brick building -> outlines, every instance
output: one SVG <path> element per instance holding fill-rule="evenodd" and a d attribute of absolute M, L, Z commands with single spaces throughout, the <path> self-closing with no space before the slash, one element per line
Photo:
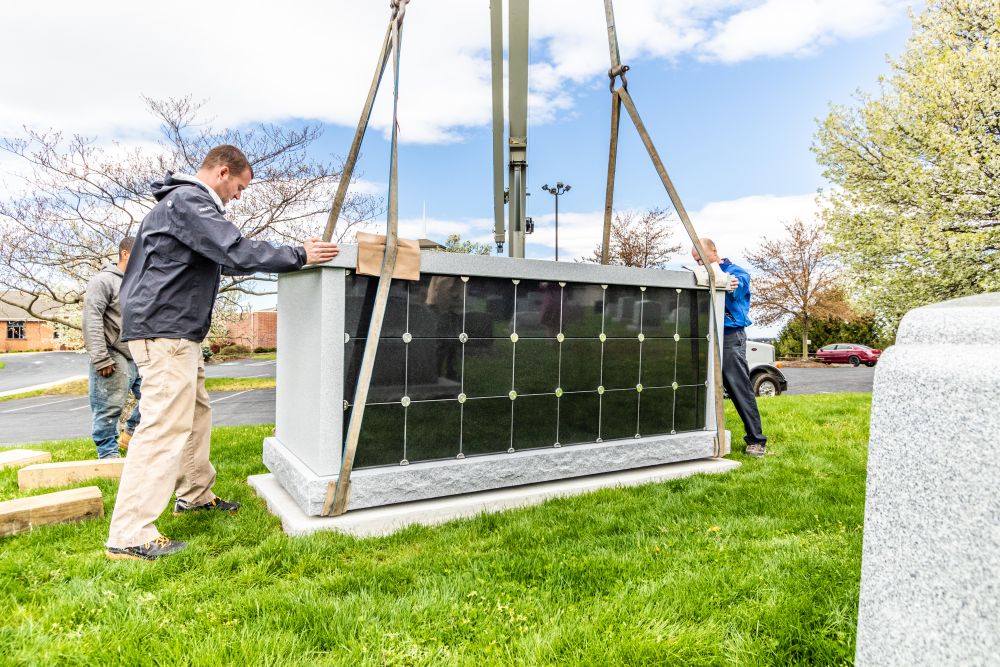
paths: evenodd
<path fill-rule="evenodd" d="M 265 310 L 246 312 L 227 326 L 227 338 L 231 343 L 245 346 L 253 350 L 257 348 L 275 349 L 277 345 L 277 310 L 273 308 Z"/>
<path fill-rule="evenodd" d="M 59 347 L 58 336 L 52 323 L 32 316 L 23 308 L 6 302 L 12 302 L 26 306 L 33 298 L 20 292 L 7 290 L 0 293 L 0 329 L 0 353 L 33 350 L 53 350 Z M 57 309 L 59 304 L 46 300 L 39 300 L 35 307 L 36 311 L 44 312 Z"/>

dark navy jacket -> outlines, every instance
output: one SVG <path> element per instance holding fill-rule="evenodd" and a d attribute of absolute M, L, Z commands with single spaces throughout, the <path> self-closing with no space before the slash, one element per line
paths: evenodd
<path fill-rule="evenodd" d="M 257 272 L 284 272 L 300 269 L 306 258 L 304 247 L 277 246 L 244 238 L 238 228 L 224 217 L 223 212 L 205 186 L 187 177 L 168 173 L 164 181 L 151 184 L 157 203 L 141 222 L 120 291 L 123 324 L 122 341 L 157 338 L 185 339 L 200 342 L 208 333 L 221 275 L 245 275 Z"/>
<path fill-rule="evenodd" d="M 752 324 L 749 317 L 750 299 L 750 275 L 745 269 L 732 263 L 726 258 L 721 262 L 720 267 L 726 273 L 737 278 L 739 283 L 737 289 L 731 292 L 727 292 L 725 299 L 725 311 L 724 328 L 726 332 L 740 330 Z"/>

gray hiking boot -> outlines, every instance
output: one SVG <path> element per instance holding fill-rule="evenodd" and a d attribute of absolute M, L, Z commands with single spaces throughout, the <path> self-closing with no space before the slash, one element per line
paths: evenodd
<path fill-rule="evenodd" d="M 748 444 L 745 450 L 745 453 L 750 456 L 757 458 L 761 458 L 765 456 L 765 445 L 758 443 Z"/>
<path fill-rule="evenodd" d="M 178 499 L 175 504 L 173 514 L 178 515 L 194 511 L 211 510 L 226 512 L 234 514 L 239 510 L 241 506 L 239 502 L 231 501 L 226 501 L 216 496 L 212 501 L 199 505 L 190 505 L 184 501 Z"/>
<path fill-rule="evenodd" d="M 109 547 L 106 551 L 107 558 L 113 560 L 120 559 L 153 560 L 179 552 L 187 546 L 185 542 L 172 540 L 164 536 L 161 536 L 154 541 L 132 547 L 114 548 Z"/>

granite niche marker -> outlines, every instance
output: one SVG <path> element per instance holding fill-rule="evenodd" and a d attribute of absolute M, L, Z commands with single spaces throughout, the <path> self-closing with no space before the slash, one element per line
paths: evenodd
<path fill-rule="evenodd" d="M 902 320 L 895 344 L 879 360 L 873 391 L 856 661 L 858 665 L 1000 665 L 1000 294 L 982 294 L 912 310 Z"/>

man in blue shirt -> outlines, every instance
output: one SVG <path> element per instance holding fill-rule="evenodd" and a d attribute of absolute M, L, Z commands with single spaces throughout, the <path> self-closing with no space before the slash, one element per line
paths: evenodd
<path fill-rule="evenodd" d="M 750 298 L 750 275 L 745 269 L 730 262 L 728 258 L 720 259 L 715 243 L 711 239 L 701 238 L 709 264 L 718 262 L 722 270 L 730 276 L 729 291 L 726 295 L 723 346 L 723 366 L 722 371 L 724 387 L 743 423 L 745 431 L 746 453 L 752 457 L 764 457 L 767 439 L 762 432 L 762 426 L 754 392 L 751 384 L 746 356 L 746 335 L 744 329 L 752 323 L 749 318 Z M 692 256 L 698 263 L 702 263 L 696 251 L 692 248 Z"/>

